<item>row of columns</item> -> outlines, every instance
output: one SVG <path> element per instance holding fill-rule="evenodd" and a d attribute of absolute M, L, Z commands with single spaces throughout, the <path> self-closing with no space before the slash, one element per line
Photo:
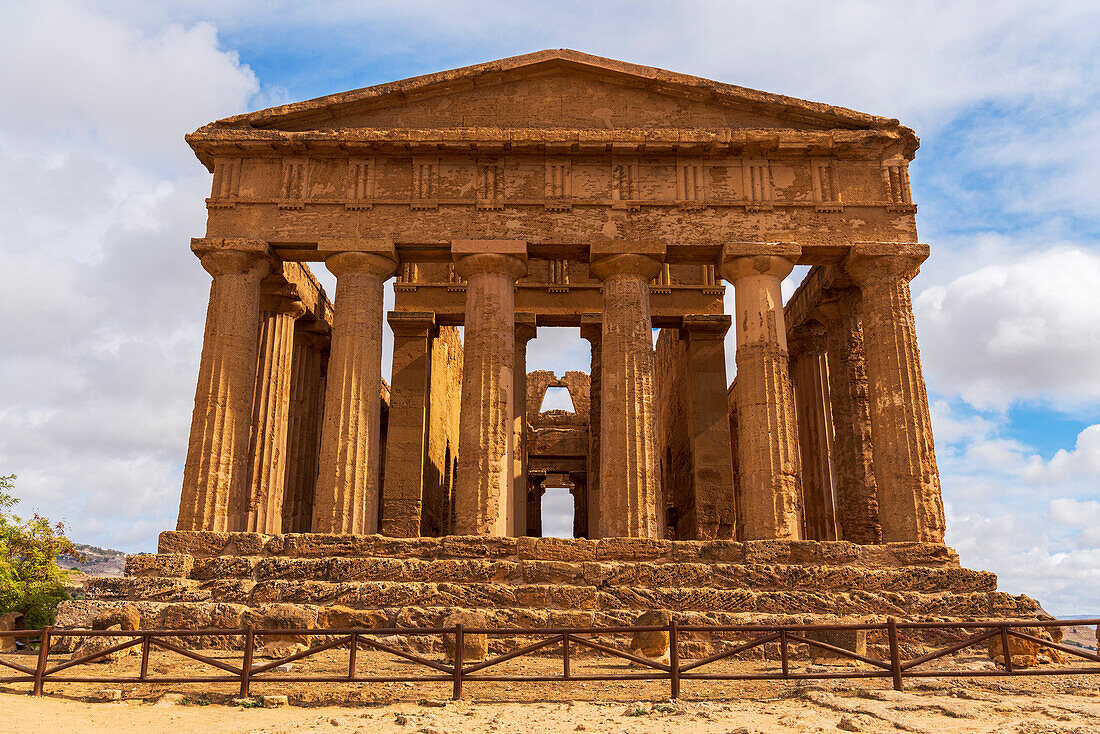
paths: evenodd
<path fill-rule="evenodd" d="M 284 300 L 260 303 L 260 283 L 271 265 L 266 244 L 253 240 L 196 240 L 193 248 L 213 277 L 178 527 L 182 529 L 277 531 L 281 517 L 275 487 L 286 474 L 277 467 L 285 450 L 295 308 Z M 516 328 L 514 285 L 527 270 L 525 241 L 453 241 L 456 272 L 466 280 L 466 310 L 454 530 L 459 535 L 519 535 L 525 521 L 526 473 L 521 450 L 525 383 L 524 347 L 534 329 Z M 598 506 L 598 517 L 588 518 L 600 537 L 656 537 L 660 532 L 660 485 L 654 388 L 655 371 L 648 284 L 660 271 L 666 253 L 660 242 L 593 242 L 590 271 L 603 282 L 604 307 L 597 346 L 593 324 L 582 325 L 582 334 L 593 342 L 593 428 L 589 492 Z M 324 242 L 318 247 L 338 281 L 311 526 L 312 532 L 420 534 L 410 523 L 421 497 L 394 497 L 394 505 L 379 502 L 379 425 L 383 282 L 396 271 L 397 259 L 391 242 L 358 239 Z M 844 266 L 861 290 L 873 463 L 882 540 L 942 541 L 943 518 L 925 389 L 917 355 L 908 282 L 922 258 L 920 251 L 893 245 L 881 251 L 856 248 Z M 799 445 L 780 285 L 800 253 L 797 246 L 777 245 L 763 256 L 756 246 L 726 246 L 721 273 L 735 287 L 738 388 L 735 397 L 738 429 L 739 507 L 743 538 L 795 539 L 801 534 Z M 424 455 L 427 419 L 397 429 L 389 436 L 390 465 Z M 431 338 L 432 323 L 409 323 L 408 335 L 395 329 L 395 363 L 405 342 Z M 850 377 L 838 376 L 833 393 L 857 390 Z M 264 441 L 250 453 L 250 435 L 258 433 Z M 851 318 L 851 310 L 838 303 L 837 319 Z M 410 359 L 423 359 L 424 350 L 409 349 Z M 836 524 L 836 518 L 814 518 L 814 523 Z"/>

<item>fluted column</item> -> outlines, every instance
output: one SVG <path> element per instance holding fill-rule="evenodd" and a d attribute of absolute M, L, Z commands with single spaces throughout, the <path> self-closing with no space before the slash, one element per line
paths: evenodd
<path fill-rule="evenodd" d="M 192 249 L 200 258 L 203 266 L 213 277 L 211 286 L 189 443 L 187 452 L 177 529 L 225 531 L 229 529 L 232 497 L 240 495 L 246 483 L 252 400 L 256 371 L 260 283 L 270 269 L 269 252 L 266 243 L 257 240 L 217 239 L 197 239 L 192 241 Z"/>
<path fill-rule="evenodd" d="M 602 316 L 598 314 L 582 314 L 580 332 L 582 337 L 590 342 L 591 352 L 590 364 L 589 419 L 589 449 L 587 467 L 587 539 L 600 539 L 600 501 L 599 486 L 601 446 L 600 441 L 601 372 Z"/>
<path fill-rule="evenodd" d="M 800 457 L 804 538 L 810 540 L 837 540 L 837 533 L 832 462 L 833 433 L 826 360 L 824 326 L 815 322 L 805 322 L 789 334 L 788 346 L 792 384 L 795 399 Z"/>
<path fill-rule="evenodd" d="M 536 337 L 535 314 L 516 314 L 513 380 L 513 435 L 512 525 L 510 534 L 516 537 L 525 536 L 527 519 L 526 506 L 528 489 L 527 476 L 527 453 L 526 449 L 527 435 L 527 382 L 526 355 L 527 343 Z"/>
<path fill-rule="evenodd" d="M 825 323 L 829 389 L 834 429 L 834 471 L 839 539 L 861 544 L 874 544 L 882 541 L 873 458 L 871 422 L 865 359 L 864 335 L 860 319 L 860 296 L 857 288 L 836 291 L 834 298 L 819 305 L 817 312 Z"/>
<path fill-rule="evenodd" d="M 337 277 L 332 343 L 327 375 L 326 398 L 317 484 L 312 515 L 312 531 L 320 533 L 374 533 L 378 531 L 379 497 L 379 454 L 383 281 L 396 271 L 395 257 L 383 251 L 358 251 L 335 254 L 325 260 L 326 265 Z"/>
<path fill-rule="evenodd" d="M 788 358 L 781 288 L 781 282 L 792 270 L 798 247 L 787 246 L 775 255 L 724 256 L 722 275 L 735 286 L 735 314 L 737 382 L 735 397 L 738 437 L 737 455 L 740 486 L 740 505 L 744 539 L 796 539 L 800 538 L 799 475 L 797 436 L 792 393 L 788 369 Z"/>
<path fill-rule="evenodd" d="M 262 294 L 257 371 L 253 402 L 249 476 L 240 504 L 234 504 L 241 509 L 238 522 L 230 522 L 232 530 L 276 534 L 282 531 L 282 507 L 284 496 L 287 438 L 295 322 L 307 310 L 290 292 L 283 294 Z"/>
<path fill-rule="evenodd" d="M 317 475 L 325 390 L 325 377 L 330 338 L 327 328 L 316 322 L 304 328 L 299 321 L 296 331 L 292 362 L 287 447 L 287 462 L 284 495 L 282 533 L 307 533 L 312 529 L 312 509 Z"/>
<path fill-rule="evenodd" d="M 909 283 L 928 253 L 926 245 L 892 245 L 855 246 L 845 263 L 845 269 L 860 287 L 873 442 L 873 456 L 883 541 L 943 542 L 944 514 L 926 390 L 917 346 Z"/>
<path fill-rule="evenodd" d="M 594 243 L 591 272 L 602 281 L 604 310 L 601 336 L 600 429 L 600 537 L 658 537 L 662 531 L 658 505 L 660 494 L 654 388 L 655 367 L 649 297 L 649 282 L 661 271 L 664 247 L 654 252 L 598 252 Z"/>
<path fill-rule="evenodd" d="M 458 478 L 456 488 L 456 534 L 507 536 L 512 526 L 510 513 L 522 510 L 513 506 L 512 488 L 513 378 L 515 341 L 514 304 L 515 281 L 526 273 L 526 244 L 522 242 L 492 241 L 452 242 L 457 273 L 466 279 L 466 304 L 463 346 L 464 355 L 459 430 Z"/>
<path fill-rule="evenodd" d="M 691 484 L 694 502 L 688 522 L 681 516 L 677 529 L 683 528 L 690 532 L 677 535 L 678 539 L 732 539 L 735 531 L 735 516 L 729 423 L 726 396 L 728 385 L 726 379 L 724 338 L 731 325 L 731 317 L 724 315 L 684 315 L 681 334 L 686 343 L 687 377 L 684 387 L 689 393 L 685 402 L 689 406 L 688 427 L 691 450 Z"/>
<path fill-rule="evenodd" d="M 393 355 L 390 385 L 391 393 L 386 449 L 386 469 L 382 510 L 382 533 L 389 536 L 416 537 L 422 534 L 422 518 L 425 495 L 425 469 L 427 460 L 430 413 L 431 349 L 437 330 L 434 312 L 411 312 L 393 311 L 388 317 L 393 335 Z"/>

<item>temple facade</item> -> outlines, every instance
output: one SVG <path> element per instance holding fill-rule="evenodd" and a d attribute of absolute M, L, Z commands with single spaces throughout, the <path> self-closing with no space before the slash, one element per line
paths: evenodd
<path fill-rule="evenodd" d="M 554 49 L 221 119 L 190 134 L 187 140 L 213 177 L 206 234 L 191 244 L 212 282 L 177 529 L 263 533 L 523 536 L 540 534 L 539 499 L 547 487 L 567 487 L 574 496 L 574 533 L 579 537 L 943 543 L 944 518 L 925 387 L 916 342 L 909 284 L 929 251 L 917 238 L 907 171 L 919 142 L 899 121 L 565 50 Z M 591 349 L 591 370 L 563 375 L 527 371 L 526 345 L 544 328 L 577 327 Z M 574 411 L 540 411 L 548 387 L 568 388 Z M 811 269 L 785 305 L 780 285 L 797 264 Z M 331 303 L 309 268 L 319 263 L 337 278 Z M 382 374 L 384 322 L 393 330 L 392 372 Z M 726 365 L 724 342 L 732 331 L 737 363 Z M 395 306 L 386 313 L 382 293 L 394 280 Z M 725 288 L 734 288 L 735 310 L 725 314 Z"/>

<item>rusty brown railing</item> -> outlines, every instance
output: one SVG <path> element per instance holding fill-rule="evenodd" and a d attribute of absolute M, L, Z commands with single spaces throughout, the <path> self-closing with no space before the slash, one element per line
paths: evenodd
<path fill-rule="evenodd" d="M 40 638 L 35 668 L 0 657 L 0 667 L 13 670 L 20 675 L 0 676 L 0 683 L 32 683 L 32 695 L 42 696 L 46 681 L 73 683 L 239 683 L 240 697 L 248 697 L 253 683 L 288 683 L 333 682 L 352 683 L 451 682 L 454 700 L 461 698 L 465 682 L 519 682 L 669 680 L 671 698 L 679 698 L 683 680 L 805 680 L 891 678 L 894 689 L 902 691 L 904 678 L 1100 674 L 1100 666 L 1021 669 L 1013 665 L 1010 641 L 1013 637 L 1099 664 L 1100 655 L 1037 637 L 1025 629 L 1100 625 L 1100 620 L 1010 620 L 959 622 L 898 622 L 891 618 L 884 624 L 812 625 L 684 625 L 672 620 L 668 625 L 521 629 L 511 628 L 466 628 L 462 625 L 444 628 L 332 629 L 253 629 L 139 630 L 133 631 L 56 629 L 0 631 L 0 637 Z M 998 636 L 1004 655 L 1004 669 L 926 669 L 928 663 L 981 643 Z M 638 632 L 668 632 L 670 640 L 669 663 L 665 664 L 588 638 L 595 635 L 624 635 Z M 779 643 L 780 671 L 727 673 L 701 671 L 703 667 L 770 643 Z M 882 660 L 813 639 L 807 633 L 858 630 L 886 634 L 890 659 Z M 562 673 L 551 675 L 498 675 L 482 673 L 497 664 L 560 645 Z M 870 670 L 792 671 L 789 647 L 792 643 L 804 644 L 870 666 Z M 349 648 L 347 672 L 341 675 L 270 675 L 273 669 L 341 646 Z M 753 639 L 697 660 L 681 661 L 677 644 L 684 633 L 757 634 Z M 373 638 L 392 636 L 435 636 L 454 635 L 455 658 L 451 665 L 407 652 Z M 138 676 L 111 675 L 91 676 L 59 675 L 73 667 L 91 663 L 112 653 L 141 645 L 141 667 Z M 466 634 L 543 638 L 511 651 L 469 665 L 463 661 L 463 639 Z M 377 650 L 425 667 L 436 674 L 399 676 L 360 675 L 357 653 L 362 648 Z M 328 641 L 273 661 L 256 664 L 253 658 L 257 635 L 329 637 Z M 641 665 L 643 673 L 573 673 L 570 647 L 584 647 Z M 159 676 L 149 675 L 150 651 L 156 647 L 211 666 L 225 673 L 220 675 Z M 198 636 L 243 637 L 242 659 L 239 666 L 189 650 L 171 640 Z M 901 654 L 898 632 L 931 631 L 964 633 L 976 630 L 959 641 L 906 661 Z M 59 637 L 118 637 L 126 639 L 103 649 L 50 665 L 50 644 Z"/>

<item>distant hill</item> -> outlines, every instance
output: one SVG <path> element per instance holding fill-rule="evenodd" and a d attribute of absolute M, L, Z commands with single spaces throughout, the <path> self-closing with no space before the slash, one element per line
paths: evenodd
<path fill-rule="evenodd" d="M 66 570 L 76 570 L 87 576 L 122 576 L 127 554 L 121 551 L 82 544 L 74 544 L 79 556 L 59 556 L 57 560 L 59 567 Z"/>

